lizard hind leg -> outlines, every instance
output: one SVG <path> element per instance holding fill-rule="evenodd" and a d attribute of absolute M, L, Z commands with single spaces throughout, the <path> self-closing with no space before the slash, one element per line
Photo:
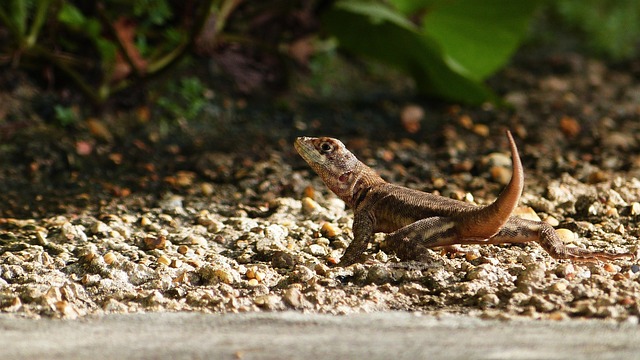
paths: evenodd
<path fill-rule="evenodd" d="M 568 259 L 577 262 L 595 262 L 613 260 L 627 258 L 631 260 L 635 260 L 635 256 L 631 253 L 622 253 L 616 254 L 599 251 L 592 251 L 577 247 L 570 247 L 565 245 L 558 236 L 554 229 L 550 226 L 542 226 L 537 242 L 555 259 Z"/>
<path fill-rule="evenodd" d="M 401 260 L 414 260 L 419 258 L 425 251 L 428 248 L 443 246 L 448 246 L 461 243 L 457 226 L 457 222 L 454 218 L 448 217 L 431 217 L 416 221 L 397 230 L 387 235 L 383 244 L 383 250 L 394 252 Z"/>
<path fill-rule="evenodd" d="M 555 231 L 553 227 L 545 223 L 537 221 L 533 221 L 512 217 L 508 223 L 504 226 L 498 234 L 489 239 L 488 243 L 493 244 L 518 243 L 537 242 L 553 259 L 567 259 L 576 262 L 591 262 L 606 261 L 627 258 L 632 260 L 636 257 L 631 253 L 626 253 L 614 254 L 601 251 L 592 251 L 577 247 L 565 245 Z"/>

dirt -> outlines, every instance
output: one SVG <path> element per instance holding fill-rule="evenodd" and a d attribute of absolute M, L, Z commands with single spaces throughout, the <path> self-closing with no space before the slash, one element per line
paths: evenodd
<path fill-rule="evenodd" d="M 10 87 L 5 75 L 0 132 L 0 311 L 20 316 L 76 318 L 96 314 L 164 311 L 243 312 L 294 310 L 336 314 L 396 310 L 429 313 L 463 313 L 484 318 L 546 318 L 560 320 L 581 316 L 637 322 L 640 311 L 640 267 L 637 260 L 589 264 L 553 260 L 537 245 L 472 246 L 466 256 L 449 256 L 433 250 L 425 263 L 403 262 L 371 245 L 368 262 L 344 268 L 328 268 L 328 259 L 339 257 L 351 239 L 352 212 L 328 190 L 292 149 L 295 136 L 328 135 L 342 139 L 357 156 L 391 182 L 479 204 L 491 202 L 503 187 L 510 171 L 504 130 L 514 131 L 525 169 L 526 183 L 520 211 L 562 228 L 565 242 L 585 248 L 638 254 L 640 202 L 640 144 L 640 62 L 612 65 L 571 53 L 520 57 L 489 82 L 512 105 L 472 107 L 427 102 L 402 94 L 381 94 L 365 100 L 289 101 L 285 107 L 215 95 L 200 120 L 162 125 L 145 106 L 126 113 L 111 111 L 61 129 L 36 105 L 46 101 L 23 79 Z"/>

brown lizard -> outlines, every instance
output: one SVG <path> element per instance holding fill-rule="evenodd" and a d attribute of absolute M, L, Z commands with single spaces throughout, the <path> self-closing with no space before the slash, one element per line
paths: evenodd
<path fill-rule="evenodd" d="M 392 250 L 400 259 L 407 260 L 419 259 L 425 248 L 446 247 L 461 244 L 492 244 L 538 242 L 553 258 L 580 261 L 600 261 L 634 257 L 632 253 L 613 254 L 566 246 L 558 236 L 552 226 L 544 222 L 527 220 L 511 215 L 517 204 L 523 190 L 524 176 L 516 145 L 511 133 L 507 132 L 512 158 L 513 173 L 509 183 L 494 202 L 486 206 L 479 206 L 432 194 L 392 184 L 385 181 L 373 170 L 357 159 L 339 140 L 326 137 L 298 137 L 294 146 L 302 157 L 322 179 L 328 188 L 354 210 L 353 232 L 354 238 L 342 257 L 339 265 L 344 266 L 363 261 L 364 253 L 376 232 L 388 233 L 383 244 L 385 249 Z"/>

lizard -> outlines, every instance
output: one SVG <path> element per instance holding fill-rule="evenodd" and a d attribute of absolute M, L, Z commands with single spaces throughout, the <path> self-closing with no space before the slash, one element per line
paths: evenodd
<path fill-rule="evenodd" d="M 381 246 L 384 250 L 390 249 L 400 260 L 418 260 L 427 248 L 441 247 L 450 248 L 460 245 L 475 244 L 496 244 L 536 242 L 553 258 L 592 262 L 636 257 L 630 253 L 615 254 L 564 245 L 552 226 L 544 222 L 524 219 L 511 215 L 518 203 L 524 187 L 523 168 L 513 136 L 506 131 L 512 159 L 512 174 L 509 182 L 492 204 L 481 206 L 389 183 L 383 179 L 372 169 L 360 161 L 339 140 L 328 137 L 298 137 L 293 144 L 298 153 L 321 178 L 326 186 L 354 210 L 353 238 L 337 265 L 346 266 L 363 261 L 368 244 L 373 241 L 374 233 L 381 232 L 387 234 Z"/>

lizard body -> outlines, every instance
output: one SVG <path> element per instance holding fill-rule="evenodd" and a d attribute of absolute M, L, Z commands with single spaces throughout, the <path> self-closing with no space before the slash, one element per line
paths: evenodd
<path fill-rule="evenodd" d="M 548 223 L 522 219 L 511 215 L 518 203 L 524 184 L 523 169 L 513 137 L 507 132 L 512 157 L 513 173 L 510 182 L 494 202 L 486 206 L 479 206 L 432 194 L 388 183 L 370 168 L 356 158 L 339 140 L 326 137 L 317 138 L 299 137 L 294 144 L 297 151 L 332 191 L 354 210 L 353 234 L 354 239 L 345 251 L 339 265 L 346 266 L 363 260 L 363 255 L 376 232 L 388 233 L 383 245 L 404 260 L 418 259 L 427 248 L 467 244 L 489 244 L 537 242 L 554 258 L 581 261 L 611 260 L 625 257 L 634 258 L 631 253 L 615 254 L 589 251 L 581 248 L 566 246 Z"/>

